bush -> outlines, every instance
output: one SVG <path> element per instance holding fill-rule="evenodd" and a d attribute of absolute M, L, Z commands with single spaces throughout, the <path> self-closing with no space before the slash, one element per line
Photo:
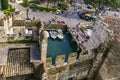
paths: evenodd
<path fill-rule="evenodd" d="M 5 10 L 2 10 L 6 13 L 11 15 L 12 13 L 13 15 L 14 9 L 10 8 L 9 8 Z"/>
<path fill-rule="evenodd" d="M 28 43 L 34 42 L 30 39 L 26 39 L 24 40 L 14 40 L 8 41 L 8 43 L 15 44 Z"/>
<path fill-rule="evenodd" d="M 48 28 L 53 29 L 61 29 L 66 30 L 67 29 L 67 25 L 63 25 L 53 24 Z"/>
<path fill-rule="evenodd" d="M 25 21 L 23 20 L 13 20 L 13 26 L 24 26 L 25 25 Z"/>
<path fill-rule="evenodd" d="M 23 7 L 27 7 L 29 3 L 21 3 L 19 4 L 23 6 Z"/>
<path fill-rule="evenodd" d="M 37 6 L 34 6 L 31 8 L 36 9 L 40 11 L 44 11 L 51 12 L 49 11 L 55 12 L 58 10 L 55 8 L 49 8 Z"/>
<path fill-rule="evenodd" d="M 69 7 L 67 2 L 65 1 L 63 1 L 63 2 L 59 8 L 59 9 L 63 9 L 63 10 L 68 8 Z"/>
<path fill-rule="evenodd" d="M 27 23 L 26 21 L 25 26 L 28 27 L 32 27 L 32 23 Z"/>

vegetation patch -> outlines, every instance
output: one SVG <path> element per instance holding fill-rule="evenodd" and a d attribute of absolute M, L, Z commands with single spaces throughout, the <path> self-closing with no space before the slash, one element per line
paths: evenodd
<path fill-rule="evenodd" d="M 55 58 L 58 60 L 60 59 L 64 60 L 65 59 L 65 55 L 60 55 Z"/>
<path fill-rule="evenodd" d="M 10 15 L 14 13 L 13 12 L 15 11 L 15 9 L 9 8 L 2 11 L 4 11 L 4 12 Z"/>
<path fill-rule="evenodd" d="M 4 26 L 3 19 L 0 19 L 0 26 Z"/>
<path fill-rule="evenodd" d="M 40 27 L 41 26 L 41 22 L 39 21 L 26 22 L 24 21 L 26 20 L 13 20 L 13 26 L 26 26 L 26 27 L 39 26 Z"/>
<path fill-rule="evenodd" d="M 58 29 L 67 30 L 68 26 L 67 28 L 67 25 L 62 25 L 58 24 L 60 25 L 56 24 L 52 24 L 47 28 L 50 29 Z"/>
<path fill-rule="evenodd" d="M 80 54 L 85 55 L 89 53 L 87 52 L 89 51 L 85 50 L 80 53 Z"/>
<path fill-rule="evenodd" d="M 26 22 L 25 25 L 27 27 L 32 27 L 32 23 Z"/>
<path fill-rule="evenodd" d="M 35 9 L 40 11 L 44 11 L 51 12 L 49 11 L 55 12 L 58 10 L 55 8 L 50 8 L 38 6 L 33 6 L 30 8 Z"/>
<path fill-rule="evenodd" d="M 77 53 L 76 52 L 74 53 L 70 53 L 69 56 L 71 59 L 73 57 L 77 57 Z"/>
<path fill-rule="evenodd" d="M 13 20 L 13 26 L 24 26 L 25 24 L 25 20 Z"/>
<path fill-rule="evenodd" d="M 91 64 L 91 60 L 87 60 L 82 62 L 77 62 L 69 65 L 69 68 L 72 69 L 84 66 L 87 66 L 85 65 L 90 66 Z"/>
<path fill-rule="evenodd" d="M 37 20 L 33 20 L 35 21 L 32 21 L 32 25 L 35 26 L 41 26 L 41 21 Z"/>
<path fill-rule="evenodd" d="M 55 75 L 53 74 L 59 73 L 66 70 L 67 67 L 65 66 L 61 66 L 63 67 L 52 68 L 48 70 L 48 73 L 51 75 Z"/>
<path fill-rule="evenodd" d="M 31 40 L 32 39 L 25 39 L 23 40 L 12 40 L 8 41 L 8 43 L 15 44 L 28 43 L 36 42 Z"/>

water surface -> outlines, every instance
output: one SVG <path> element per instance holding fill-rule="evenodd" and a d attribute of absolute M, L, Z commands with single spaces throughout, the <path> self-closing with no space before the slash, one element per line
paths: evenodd
<path fill-rule="evenodd" d="M 64 54 L 65 56 L 65 62 L 67 62 L 68 57 L 69 53 L 75 52 L 77 49 L 77 44 L 76 43 L 72 41 L 72 36 L 71 35 L 64 32 L 64 39 L 62 40 L 58 39 L 60 38 L 52 39 L 50 36 L 48 39 L 48 44 L 47 53 L 47 57 L 52 57 L 52 64 L 55 64 L 55 59 L 57 55 L 61 55 Z"/>

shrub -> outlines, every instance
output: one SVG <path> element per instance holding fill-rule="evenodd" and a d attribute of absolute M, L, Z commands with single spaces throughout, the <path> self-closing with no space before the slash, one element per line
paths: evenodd
<path fill-rule="evenodd" d="M 60 7 L 59 8 L 59 9 L 63 9 L 63 10 L 68 8 L 69 7 L 67 1 L 63 1 Z"/>
<path fill-rule="evenodd" d="M 51 12 L 49 11 L 55 12 L 58 10 L 55 8 L 49 8 L 37 6 L 34 6 L 31 8 L 36 9 L 40 11 L 44 11 Z"/>
<path fill-rule="evenodd" d="M 13 26 L 24 26 L 25 25 L 25 21 L 23 20 L 13 20 Z"/>
<path fill-rule="evenodd" d="M 2 10 L 6 13 L 11 15 L 11 13 L 12 15 L 15 9 L 9 8 L 5 10 Z"/>
<path fill-rule="evenodd" d="M 13 44 L 25 43 L 29 43 L 34 42 L 30 39 L 26 39 L 24 40 L 12 40 L 7 42 Z"/>
<path fill-rule="evenodd" d="M 27 23 L 26 21 L 25 26 L 28 27 L 32 27 L 32 23 Z"/>
<path fill-rule="evenodd" d="M 67 29 L 67 25 L 63 25 L 53 24 L 48 28 L 53 29 L 61 29 L 66 30 Z"/>

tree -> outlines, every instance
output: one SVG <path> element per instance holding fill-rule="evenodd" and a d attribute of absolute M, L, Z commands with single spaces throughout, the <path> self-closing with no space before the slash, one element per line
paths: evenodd
<path fill-rule="evenodd" d="M 65 0 L 64 0 L 61 5 L 60 7 L 61 9 L 65 9 L 69 7 L 68 2 Z"/>
<path fill-rule="evenodd" d="M 47 9 L 49 5 L 49 2 L 51 1 L 47 0 Z"/>
<path fill-rule="evenodd" d="M 23 0 L 23 4 L 26 8 L 28 5 L 28 0 Z"/>
<path fill-rule="evenodd" d="M 54 6 L 55 8 L 56 2 L 59 0 L 52 0 L 54 2 Z"/>
<path fill-rule="evenodd" d="M 97 16 L 103 9 L 104 11 L 105 6 L 106 7 L 119 8 L 120 6 L 120 0 L 113 0 L 115 1 L 111 0 L 84 0 L 86 4 L 89 4 L 93 6 L 96 10 L 95 14 L 96 13 Z"/>
<path fill-rule="evenodd" d="M 1 5 L 2 9 L 8 9 L 8 0 L 1 0 Z"/>

